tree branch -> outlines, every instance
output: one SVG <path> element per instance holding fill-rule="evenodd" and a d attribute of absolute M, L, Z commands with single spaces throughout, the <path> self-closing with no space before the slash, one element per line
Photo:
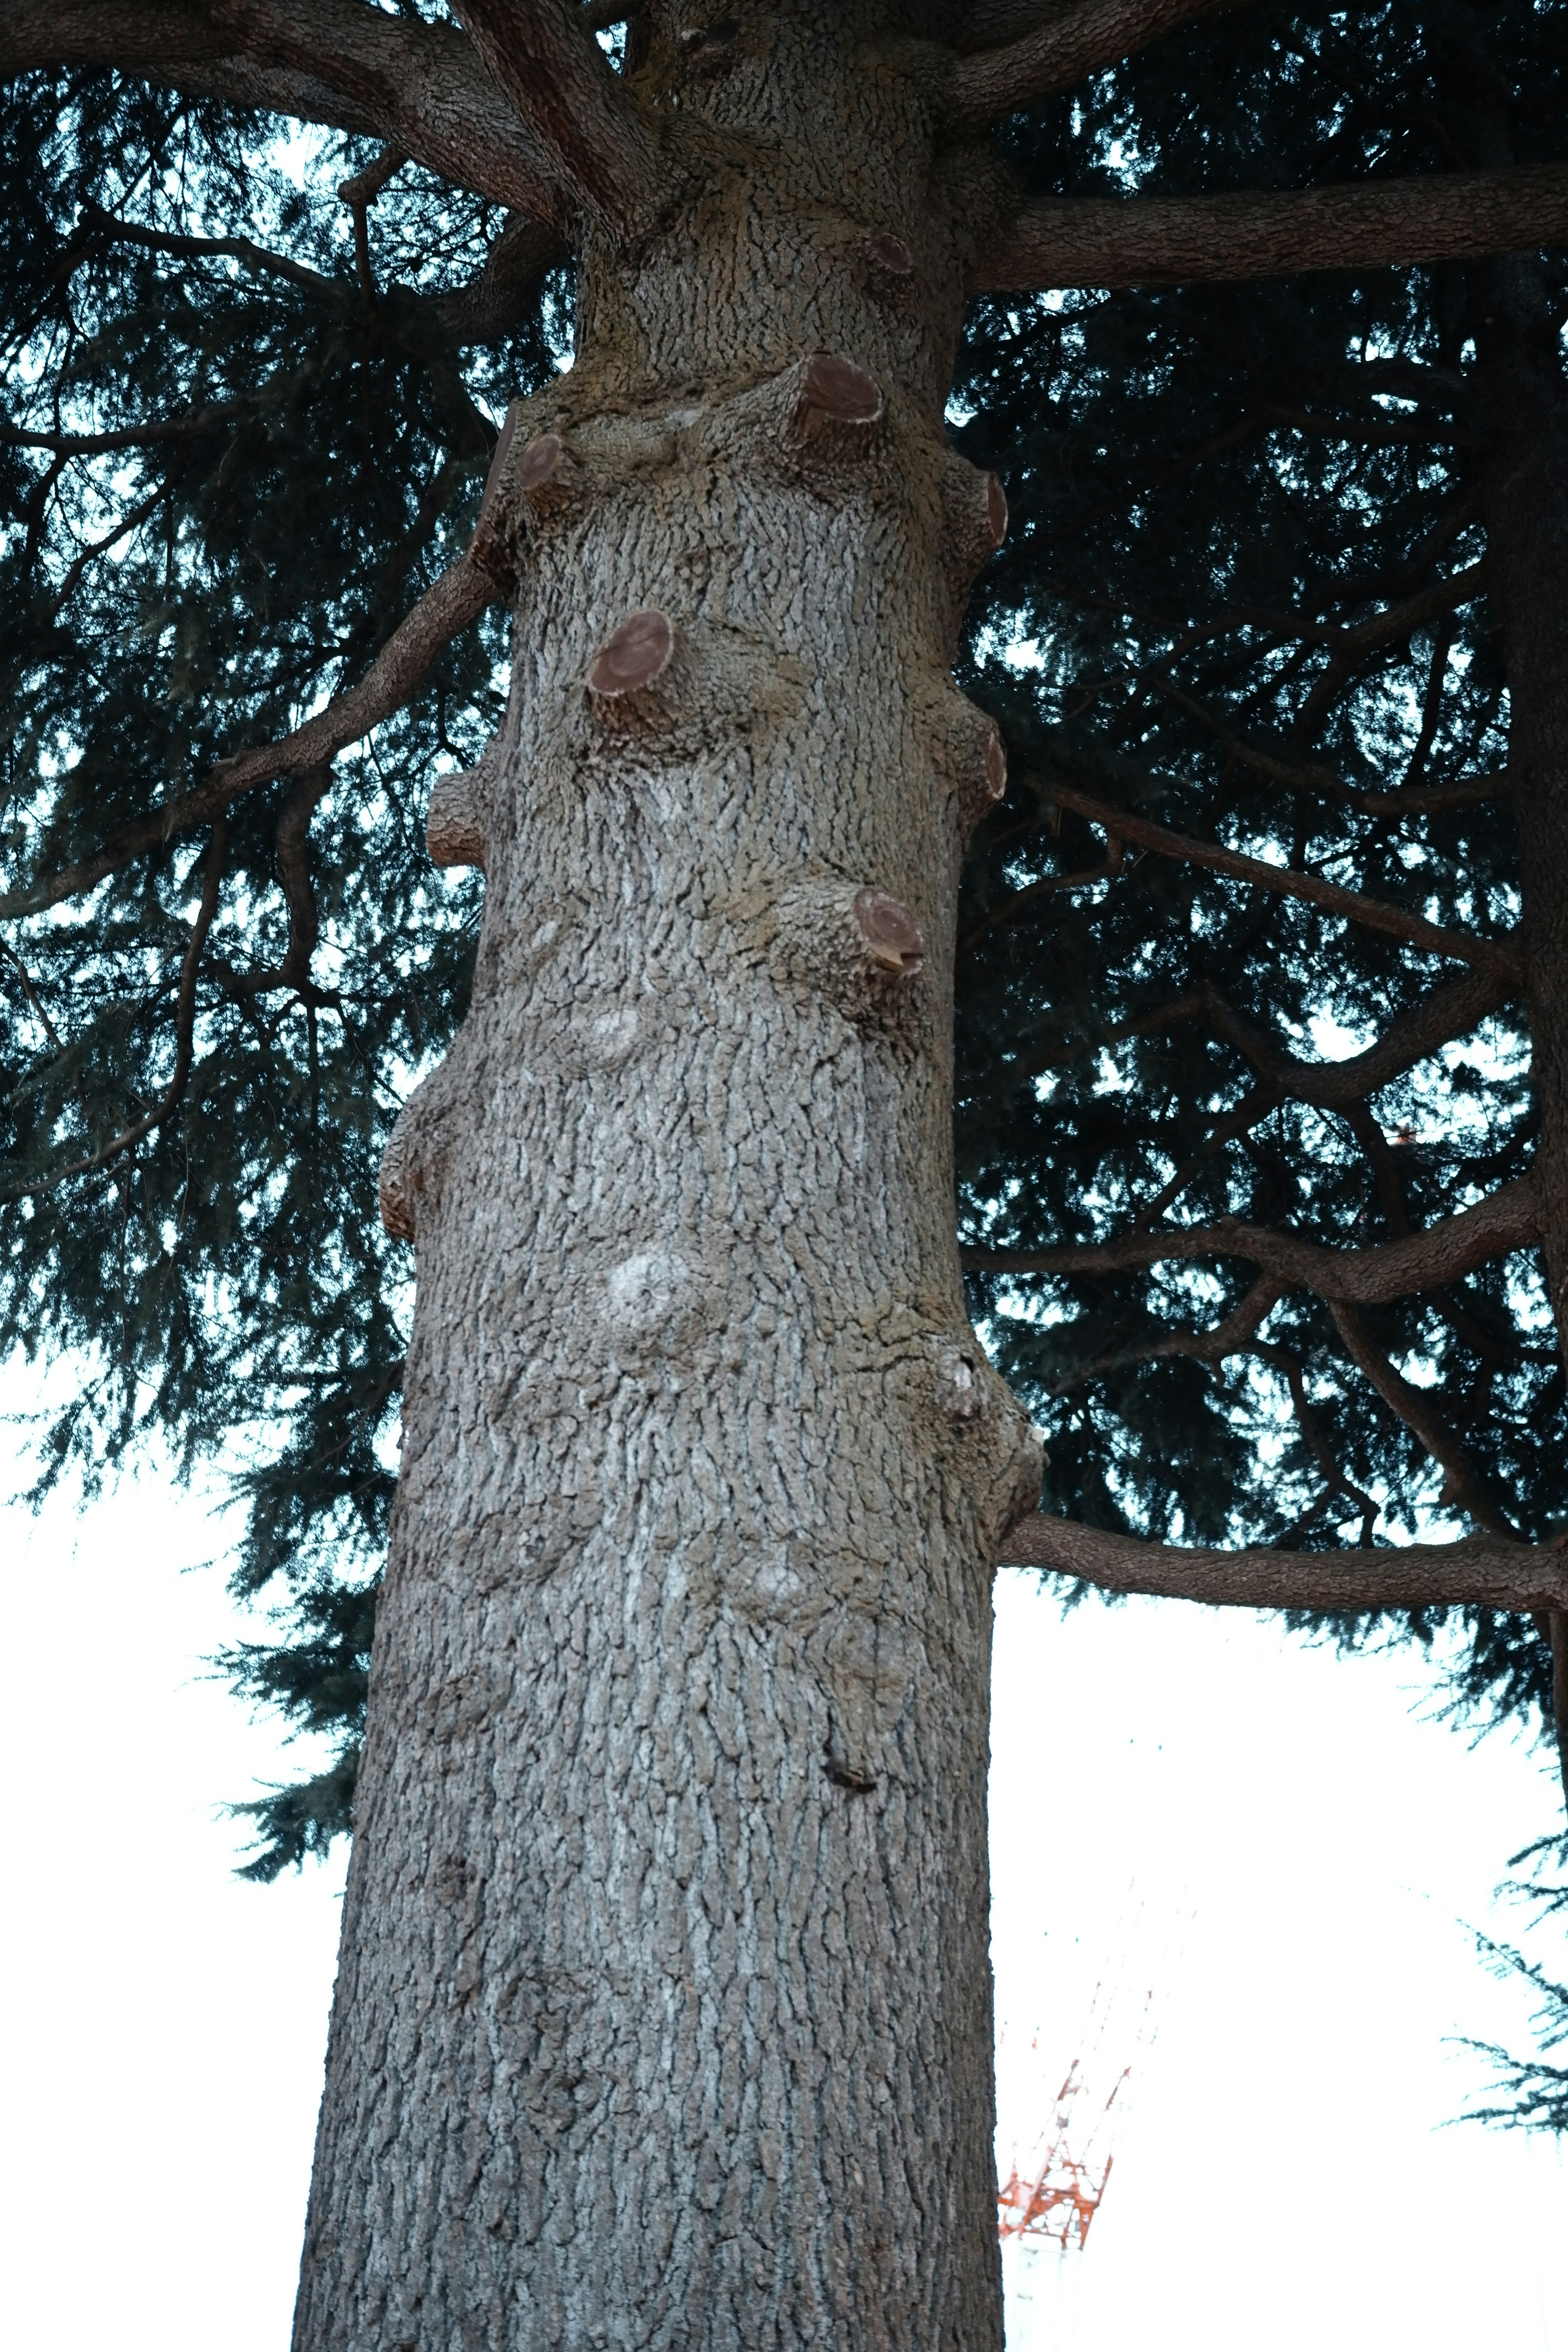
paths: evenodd
<path fill-rule="evenodd" d="M 1344 1346 L 1359 1370 L 1444 1471 L 1443 1503 L 1458 1505 L 1485 1531 L 1502 1539 L 1517 1539 L 1516 1531 L 1482 1491 L 1473 1464 L 1436 1409 L 1430 1394 L 1409 1382 L 1371 1341 L 1354 1307 L 1342 1300 L 1331 1300 L 1331 1313 Z"/>
<path fill-rule="evenodd" d="M 1470 1034 L 1483 1018 L 1509 999 L 1509 983 L 1491 972 L 1470 973 L 1430 992 L 1394 1018 L 1382 1036 L 1362 1052 L 1334 1063 L 1310 1063 L 1283 1051 L 1243 1017 L 1212 982 L 1180 1002 L 1185 1017 L 1205 1014 L 1215 1034 L 1235 1047 L 1276 1093 L 1326 1109 L 1344 1110 L 1378 1092 L 1453 1039 Z"/>
<path fill-rule="evenodd" d="M 953 129 L 976 131 L 1077 84 L 1092 72 L 1137 51 L 1163 35 L 1239 0 L 1078 0 L 1078 5 L 1053 11 L 1044 25 L 1003 47 L 981 51 L 949 68 L 939 95 L 943 121 Z"/>
<path fill-rule="evenodd" d="M 1385 182 L 1274 194 L 1230 194 L 1181 200 L 1132 197 L 1121 202 L 1072 199 L 1038 200 L 1021 210 L 995 251 L 979 257 L 971 292 L 1013 292 L 1063 287 L 1116 288 L 1133 284 L 1251 279 L 1305 270 L 1374 268 L 1479 257 L 1568 240 L 1568 166 L 1558 164 L 1491 173 L 1428 174 Z"/>
<path fill-rule="evenodd" d="M 217 761 L 203 786 L 129 827 L 106 848 L 37 884 L 0 898 L 0 919 L 34 913 L 89 890 L 111 872 L 210 819 L 257 785 L 324 763 L 410 700 L 442 649 L 506 593 L 501 585 L 466 555 L 434 585 L 400 624 L 363 680 L 284 740 Z"/>
<path fill-rule="evenodd" d="M 1510 796 L 1511 785 L 1507 772 L 1492 773 L 1444 784 L 1377 792 L 1352 785 L 1332 772 L 1314 763 L 1292 761 L 1258 747 L 1228 728 L 1205 705 L 1168 678 L 1152 673 L 1151 683 L 1163 697 L 1173 702 L 1211 731 L 1221 749 L 1252 770 L 1289 785 L 1315 787 L 1367 814 L 1395 817 L 1446 812 Z"/>
<path fill-rule="evenodd" d="M 971 1270 L 1082 1277 L 1146 1267 L 1163 1262 L 1236 1256 L 1254 1265 L 1280 1285 L 1304 1288 L 1327 1300 L 1365 1305 L 1384 1303 L 1458 1281 L 1494 1259 L 1536 1244 L 1540 1236 L 1535 1190 L 1528 1176 L 1502 1187 L 1488 1199 L 1432 1226 L 1383 1245 L 1336 1250 L 1277 1229 L 1226 1219 L 1213 1226 L 1129 1234 L 1112 1241 L 1035 1252 L 964 1247 L 963 1264 Z"/>
<path fill-rule="evenodd" d="M 997 1552 L 998 1564 L 1040 1567 L 1112 1591 L 1190 1600 L 1213 1605 L 1362 1613 L 1391 1610 L 1466 1605 L 1516 1612 L 1559 1612 L 1568 1608 L 1568 1552 L 1560 1543 L 1536 1546 L 1482 1538 L 1446 1544 L 1317 1553 L 1255 1547 L 1233 1550 L 1163 1545 L 1037 1513 L 1013 1530 Z"/>
<path fill-rule="evenodd" d="M 571 257 L 564 233 L 554 224 L 515 213 L 509 216 L 478 278 L 452 292 L 434 298 L 433 306 L 446 333 L 458 344 L 496 342 L 510 331 L 530 308 L 544 273 Z"/>
<path fill-rule="evenodd" d="M 1171 831 L 1064 786 L 1052 787 L 1058 803 L 1125 840 L 1163 856 L 1184 861 L 1309 903 L 1380 934 L 1405 941 L 1426 952 L 1454 959 L 1520 985 L 1523 969 L 1517 951 L 1505 942 L 1479 939 L 1441 928 L 1403 909 L 1292 868 L 1279 867 Z"/>
<path fill-rule="evenodd" d="M 454 8 L 490 75 L 550 160 L 555 177 L 579 205 L 623 239 L 648 222 L 668 181 L 647 118 L 595 44 L 575 0 L 453 0 Z"/>
<path fill-rule="evenodd" d="M 384 138 L 455 184 L 540 217 L 558 217 L 563 203 L 550 161 L 489 76 L 471 45 L 456 28 L 403 14 L 394 16 L 351 0 L 9 0 L 0 10 L 0 78 L 54 65 L 111 68 L 164 85 Z"/>

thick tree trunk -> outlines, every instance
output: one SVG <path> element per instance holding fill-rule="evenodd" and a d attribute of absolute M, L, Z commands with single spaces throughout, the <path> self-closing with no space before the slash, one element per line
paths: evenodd
<path fill-rule="evenodd" d="M 1539 1129 L 1534 1176 L 1543 1259 L 1561 1345 L 1568 1352 L 1568 394 L 1551 306 L 1534 257 L 1510 256 L 1476 273 L 1477 394 L 1489 446 L 1483 481 L 1492 599 L 1498 617 L 1510 698 L 1509 772 L 1520 841 L 1523 930 Z M 1565 1796 L 1568 1792 L 1568 1618 L 1554 1611 L 1544 1631 L 1552 1643 L 1553 1702 Z"/>
<path fill-rule="evenodd" d="M 472 1010 L 450 1057 L 405 1111 L 383 1180 L 388 1221 L 417 1236 L 418 1306 L 295 2341 L 300 2352 L 679 2347 L 682 2352 L 991 2352 L 999 2344 L 985 1816 L 991 1565 L 1001 1533 L 1037 1496 L 1037 1444 L 968 1328 L 954 1245 L 949 1071 L 954 898 L 964 829 L 998 785 L 999 746 L 948 673 L 968 582 L 1004 522 L 995 488 L 947 450 L 941 415 L 962 303 L 955 212 L 916 98 L 837 7 L 777 14 L 679 84 L 683 102 L 737 130 L 736 165 L 629 259 L 590 247 L 576 369 L 517 418 L 484 527 L 488 560 L 517 562 L 511 705 L 493 753 L 432 810 L 437 850 L 485 863 L 488 892 Z"/>

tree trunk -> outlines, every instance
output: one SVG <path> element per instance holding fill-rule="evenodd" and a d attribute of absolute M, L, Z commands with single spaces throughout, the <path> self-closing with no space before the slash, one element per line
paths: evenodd
<path fill-rule="evenodd" d="M 437 793 L 432 845 L 488 875 L 472 1010 L 449 1057 L 405 1110 L 383 1176 L 388 1223 L 416 1236 L 418 1288 L 403 1439 L 296 2330 L 299 2352 L 681 2347 L 681 2352 L 992 2352 L 1000 2344 L 984 1792 L 994 1547 L 1038 1491 L 1037 1443 L 967 1326 L 955 1248 L 950 1136 L 951 987 L 956 885 L 965 828 L 1000 786 L 1000 746 L 949 675 L 968 583 L 1004 526 L 998 489 L 947 450 L 942 413 L 960 317 L 963 171 L 937 158 L 917 90 L 863 36 L 881 13 L 868 5 L 773 13 L 693 60 L 656 37 L 640 72 L 737 134 L 733 173 L 691 195 L 637 254 L 588 244 L 575 370 L 517 415 L 480 531 L 488 561 L 516 565 L 511 698 L 482 767 Z"/>
<path fill-rule="evenodd" d="M 1534 257 L 1506 257 L 1476 273 L 1477 397 L 1488 444 L 1483 486 L 1491 599 L 1497 614 L 1510 698 L 1509 774 L 1520 841 L 1522 919 L 1539 1131 L 1533 1173 L 1547 1280 L 1561 1347 L 1568 1351 L 1568 388 L 1559 354 L 1561 339 Z M 1552 1701 L 1565 1797 L 1568 1784 L 1568 1619 L 1555 1611 L 1544 1629 L 1552 1649 Z"/>

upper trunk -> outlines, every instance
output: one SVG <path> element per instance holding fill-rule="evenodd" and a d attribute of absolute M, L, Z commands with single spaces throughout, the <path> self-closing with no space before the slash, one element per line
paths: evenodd
<path fill-rule="evenodd" d="M 511 703 L 492 755 L 433 809 L 433 845 L 486 866 L 486 908 L 471 1012 L 450 1056 L 405 1112 L 383 1179 L 388 1221 L 416 1234 L 419 1296 L 296 2337 L 303 2347 L 785 2347 L 993 2352 L 1002 2336 L 994 2206 L 984 1798 L 992 1558 L 1005 1523 L 1037 1497 L 1038 1447 L 966 1324 L 956 1252 L 950 1149 L 951 982 L 957 874 L 966 826 L 1000 786 L 1000 746 L 949 676 L 967 583 L 1004 526 L 998 489 L 946 448 L 942 411 L 962 305 L 957 201 L 914 88 L 866 42 L 882 10 L 801 5 L 681 53 L 656 36 L 641 72 L 737 133 L 733 163 L 630 257 L 595 241 L 586 257 L 576 368 L 518 416 L 483 526 L 489 560 L 517 565 Z"/>

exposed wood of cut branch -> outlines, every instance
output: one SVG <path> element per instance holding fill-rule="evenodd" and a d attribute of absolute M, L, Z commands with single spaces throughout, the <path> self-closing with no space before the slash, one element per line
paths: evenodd
<path fill-rule="evenodd" d="M 318 766 L 365 734 L 411 698 L 443 647 L 505 593 L 491 577 L 465 557 L 438 581 L 398 626 L 363 678 L 286 739 L 220 761 L 199 789 L 152 813 L 95 855 L 0 898 L 0 919 L 32 913 L 81 894 L 132 859 L 209 820 L 249 790 L 270 780 Z"/>
<path fill-rule="evenodd" d="M 395 16 L 350 0 L 228 0 L 221 9 L 184 4 L 184 0 L 14 0 L 0 12 L 0 79 L 44 65 L 111 67 L 192 94 L 206 94 L 384 139 L 456 184 L 535 215 L 558 216 L 563 201 L 546 156 L 489 75 L 472 46 L 456 28 L 405 14 Z"/>
<path fill-rule="evenodd" d="M 1367 268 L 1479 257 L 1568 241 L 1568 165 L 1553 165 L 1491 173 L 1447 173 L 1279 194 L 1230 194 L 1194 199 L 1042 200 L 1024 207 L 997 247 L 980 256 L 971 290 L 1004 292 L 1061 287 L 1118 287 L 1139 283 L 1249 279 L 1308 270 Z"/>
<path fill-rule="evenodd" d="M 1053 787 L 1057 803 L 1136 845 L 1312 904 L 1379 934 L 1403 940 L 1425 950 L 1502 974 L 1517 983 L 1523 969 L 1517 951 L 1504 941 L 1484 940 L 1442 928 L 1389 903 L 1342 887 L 1298 869 L 1277 866 L 1169 830 L 1064 786 Z"/>
<path fill-rule="evenodd" d="M 1052 12 L 1047 21 L 1015 41 L 966 57 L 947 73 L 940 97 L 944 120 L 954 128 L 978 130 L 1078 83 L 1095 70 L 1135 52 L 1164 34 L 1242 0 L 1079 0 L 1079 5 Z"/>
<path fill-rule="evenodd" d="M 1536 1546 L 1479 1538 L 1447 1544 L 1323 1552 L 1286 1551 L 1259 1547 L 1230 1550 L 1161 1545 L 1037 1513 L 1013 1530 L 998 1551 L 998 1564 L 1039 1567 L 1110 1591 L 1258 1609 L 1357 1612 L 1466 1604 L 1517 1612 L 1552 1612 L 1568 1607 L 1568 1550 L 1559 1545 Z"/>
<path fill-rule="evenodd" d="M 625 84 L 613 73 L 584 21 L 579 0 L 454 0 L 454 8 L 489 73 L 551 161 L 555 174 L 574 200 L 619 235 L 626 236 L 647 222 L 655 210 L 665 178 L 648 122 Z"/>
<path fill-rule="evenodd" d="M 1126 1234 L 1102 1244 L 1031 1252 L 973 1248 L 963 1251 L 964 1264 L 975 1270 L 1089 1276 L 1149 1266 L 1158 1263 L 1231 1256 L 1245 1259 L 1284 1284 L 1305 1288 L 1326 1299 L 1363 1304 L 1384 1303 L 1458 1280 L 1489 1261 L 1535 1244 L 1539 1238 L 1537 1202 L 1529 1177 L 1506 1185 L 1484 1201 L 1420 1232 L 1383 1245 L 1337 1250 L 1282 1231 L 1228 1219 L 1214 1225 Z"/>

